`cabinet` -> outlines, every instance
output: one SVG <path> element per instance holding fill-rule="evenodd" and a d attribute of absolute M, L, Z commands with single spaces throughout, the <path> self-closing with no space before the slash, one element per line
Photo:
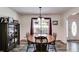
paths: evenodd
<path fill-rule="evenodd" d="M 5 22 L 5 17 L 4 20 L 3 18 L 4 22 L 1 22 L 0 25 L 1 26 L 0 29 L 1 33 L 0 31 L 1 34 L 0 35 L 1 40 L 0 38 L 1 43 L 0 41 L 1 45 L 0 43 L 1 49 L 1 50 L 6 51 L 8 51 L 16 47 L 16 45 L 20 44 L 20 24 L 18 23 L 14 23 L 14 20 L 10 18 L 6 18 L 8 21 Z M 10 22 L 10 20 L 11 20 L 11 21 Z"/>
<path fill-rule="evenodd" d="M 1 24 L 2 26 L 2 50 L 7 51 L 8 51 L 13 48 L 14 48 L 15 43 L 14 30 L 14 24 L 3 23 Z"/>

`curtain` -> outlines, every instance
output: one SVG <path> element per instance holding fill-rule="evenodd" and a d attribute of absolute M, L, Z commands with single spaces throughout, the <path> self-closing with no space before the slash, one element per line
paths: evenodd
<path fill-rule="evenodd" d="M 31 26 L 30 31 L 30 35 L 33 35 L 33 19 L 31 19 L 31 24 L 30 28 Z"/>
<path fill-rule="evenodd" d="M 50 18 L 49 25 L 49 35 L 52 35 L 52 23 Z"/>

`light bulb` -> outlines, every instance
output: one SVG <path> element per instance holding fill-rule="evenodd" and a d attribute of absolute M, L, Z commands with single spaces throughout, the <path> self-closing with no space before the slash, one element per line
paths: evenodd
<path fill-rule="evenodd" d="M 40 21 L 40 18 L 38 18 L 38 21 Z"/>
<path fill-rule="evenodd" d="M 41 19 L 44 20 L 44 18 Z"/>

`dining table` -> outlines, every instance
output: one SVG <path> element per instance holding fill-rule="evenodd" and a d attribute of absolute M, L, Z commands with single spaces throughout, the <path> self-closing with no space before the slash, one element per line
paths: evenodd
<path fill-rule="evenodd" d="M 28 37 L 28 41 L 32 43 L 36 44 L 36 50 L 41 51 L 47 51 L 46 48 L 47 48 L 47 44 L 49 44 L 55 41 L 55 39 L 53 35 L 29 35 Z M 36 41 L 37 38 L 39 41 Z M 43 43 L 42 41 L 43 39 Z M 46 40 L 45 41 L 45 39 L 46 39 Z"/>
<path fill-rule="evenodd" d="M 54 41 L 55 39 L 53 35 L 46 35 L 43 37 L 46 37 L 48 42 L 42 42 L 45 43 L 50 43 Z M 40 37 L 37 35 L 29 35 L 28 38 L 29 41 L 35 43 L 42 43 L 40 42 L 35 42 L 35 37 Z M 40 34 L 40 36 L 41 36 L 41 35 Z M 43 36 L 43 35 L 42 34 L 42 36 Z"/>

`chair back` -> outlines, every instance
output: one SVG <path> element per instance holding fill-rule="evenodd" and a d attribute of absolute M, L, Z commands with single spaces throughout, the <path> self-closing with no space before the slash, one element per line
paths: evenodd
<path fill-rule="evenodd" d="M 28 41 L 29 33 L 26 33 L 26 35 L 27 43 L 30 44 L 29 39 Z"/>
<path fill-rule="evenodd" d="M 35 42 L 38 43 L 36 42 L 43 43 L 48 42 L 47 37 L 43 36 L 37 36 L 39 37 L 35 37 Z"/>
<path fill-rule="evenodd" d="M 53 33 L 53 35 L 56 41 L 57 34 L 55 33 Z"/>
<path fill-rule="evenodd" d="M 57 36 L 57 34 L 55 33 L 53 33 L 54 38 L 55 38 L 53 42 L 55 44 Z"/>

